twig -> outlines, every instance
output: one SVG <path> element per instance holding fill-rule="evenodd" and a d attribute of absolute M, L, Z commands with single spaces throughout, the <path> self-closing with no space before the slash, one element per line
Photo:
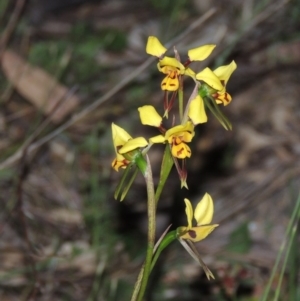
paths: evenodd
<path fill-rule="evenodd" d="M 271 17 L 277 12 L 283 9 L 284 6 L 290 2 L 290 0 L 281 0 L 283 1 L 276 2 L 269 5 L 264 9 L 244 26 L 241 29 L 239 33 L 234 36 L 232 40 L 231 39 L 225 49 L 221 47 L 214 52 L 214 57 L 218 56 L 222 53 L 222 61 L 226 60 L 227 56 L 231 53 L 232 50 L 236 45 L 242 36 L 244 36 L 249 33 L 252 29 L 256 27 L 261 23 Z"/>
<path fill-rule="evenodd" d="M 2 55 L 15 29 L 19 19 L 22 13 L 24 8 L 27 1 L 28 0 L 17 0 L 15 6 L 14 10 L 12 13 L 8 23 L 4 31 L 0 40 L 0 58 L 2 61 Z"/>
<path fill-rule="evenodd" d="M 246 211 L 249 208 L 253 208 L 258 205 L 262 202 L 266 200 L 268 195 L 269 195 L 277 189 L 282 186 L 283 183 L 286 183 L 289 178 L 294 178 L 300 174 L 300 167 L 297 165 L 291 169 L 287 168 L 293 166 L 288 165 L 283 167 L 276 169 L 273 174 L 266 179 L 258 186 L 252 189 L 247 192 L 243 192 L 243 197 L 240 198 L 244 200 L 238 204 L 233 208 L 231 208 L 222 212 L 222 216 L 218 220 L 220 224 L 224 224 L 224 223 L 233 219 L 239 214 Z M 258 196 L 260 197 L 255 197 L 255 194 L 259 192 L 262 189 L 262 193 Z M 284 170 L 289 170 L 285 173 Z"/>
<path fill-rule="evenodd" d="M 30 241 L 28 233 L 28 226 L 26 218 L 24 213 L 23 190 L 23 184 L 29 173 L 29 165 L 26 159 L 26 154 L 27 148 L 25 148 L 22 156 L 21 161 L 17 186 L 17 200 L 16 204 L 15 209 L 17 213 L 20 224 L 22 230 L 22 234 L 26 242 L 27 250 L 25 253 L 25 260 L 29 265 L 31 267 L 31 271 L 34 285 L 31 291 L 26 300 L 32 300 L 36 294 L 38 280 L 35 266 L 35 262 L 32 256 L 33 251 L 33 247 Z"/>
<path fill-rule="evenodd" d="M 15 5 L 14 11 L 13 11 L 5 29 L 4 30 L 2 35 L 0 38 L 0 61 L 2 61 L 2 57 L 12 35 L 14 31 L 25 6 L 27 0 L 18 0 Z M 1 96 L 1 101 L 3 101 L 3 99 L 8 99 L 11 95 L 13 90 L 12 88 L 12 84 L 9 84 L 9 85 L 5 90 Z"/>
<path fill-rule="evenodd" d="M 38 278 L 35 266 L 35 262 L 32 256 L 33 251 L 33 247 L 30 241 L 28 233 L 28 226 L 25 214 L 24 213 L 23 188 L 24 182 L 29 173 L 30 167 L 27 161 L 28 150 L 29 150 L 31 144 L 45 127 L 50 123 L 51 118 L 68 97 L 64 97 L 56 104 L 48 116 L 33 133 L 25 142 L 23 145 L 22 155 L 20 161 L 20 167 L 16 193 L 17 195 L 17 200 L 15 208 L 19 218 L 18 219 L 21 224 L 22 234 L 25 240 L 27 246 L 26 259 L 30 266 L 32 271 L 33 279 L 34 284 L 32 289 L 26 299 L 28 301 L 34 300 L 38 290 L 39 284 Z M 68 94 L 74 93 L 75 89 L 74 87 Z"/>

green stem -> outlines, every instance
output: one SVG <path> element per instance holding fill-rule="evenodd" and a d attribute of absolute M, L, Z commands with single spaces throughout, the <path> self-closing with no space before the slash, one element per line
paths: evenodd
<path fill-rule="evenodd" d="M 146 156 L 147 162 L 147 168 L 145 174 L 145 179 L 147 188 L 148 208 L 148 243 L 145 263 L 144 264 L 141 270 L 143 270 L 142 279 L 140 280 L 141 271 L 136 283 L 132 297 L 131 301 L 141 301 L 144 295 L 147 285 L 149 276 L 151 269 L 151 263 L 152 259 L 155 240 L 156 219 L 156 208 L 155 193 L 152 172 L 150 162 L 148 156 Z M 137 293 L 138 290 L 138 295 Z"/>
<path fill-rule="evenodd" d="M 182 86 L 181 86 L 178 91 L 179 106 L 179 110 L 180 122 L 182 122 L 183 116 L 183 91 Z"/>
<path fill-rule="evenodd" d="M 139 290 L 140 292 L 141 283 L 143 278 L 144 268 L 144 263 L 139 273 L 137 280 L 135 284 L 133 293 L 131 299 L 131 301 L 136 301 L 138 296 Z"/>
<path fill-rule="evenodd" d="M 285 233 L 284 239 L 280 247 L 276 260 L 272 269 L 272 272 L 265 289 L 262 298 L 259 300 L 264 301 L 266 301 L 269 296 L 270 290 L 271 290 L 271 286 L 276 275 L 278 267 L 284 251 L 285 250 L 286 242 L 293 230 L 294 224 L 300 211 L 300 195 L 299 195 L 291 217 L 288 224 L 287 229 Z"/>
<path fill-rule="evenodd" d="M 275 296 L 273 300 L 276 301 L 279 299 L 280 292 L 282 292 L 281 290 L 281 286 L 287 263 L 289 258 L 289 256 L 294 240 L 295 236 L 297 232 L 297 223 L 293 228 L 290 236 L 284 259 L 282 267 L 280 273 L 277 286 L 275 293 Z"/>

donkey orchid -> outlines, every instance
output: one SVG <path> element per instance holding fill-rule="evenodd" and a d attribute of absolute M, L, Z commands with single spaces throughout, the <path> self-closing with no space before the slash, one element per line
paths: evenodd
<path fill-rule="evenodd" d="M 227 105 L 231 102 L 232 99 L 230 94 L 226 90 L 226 86 L 229 79 L 234 71 L 237 67 L 236 63 L 233 60 L 230 64 L 219 67 L 213 71 L 209 68 L 206 68 L 202 71 L 196 74 L 196 79 L 202 81 L 212 88 L 213 90 L 211 94 L 212 97 L 215 98 L 217 103 Z"/>
<path fill-rule="evenodd" d="M 185 227 L 179 227 L 177 230 L 177 234 L 179 238 L 183 239 L 187 239 L 193 242 L 197 242 L 202 240 L 206 238 L 219 224 L 210 224 L 212 220 L 214 209 L 213 201 L 210 195 L 206 193 L 197 205 L 194 212 L 191 203 L 188 199 L 184 199 L 186 206 L 185 213 L 186 211 L 188 225 Z M 196 221 L 196 226 L 193 226 L 193 216 Z"/>
<path fill-rule="evenodd" d="M 112 163 L 112 167 L 117 171 L 121 168 L 126 168 L 127 166 L 131 161 L 130 159 L 133 154 L 130 153 L 134 151 L 135 150 L 137 150 L 148 145 L 148 143 L 145 138 L 141 137 L 135 138 L 134 139 L 122 128 L 113 123 L 112 124 L 112 133 L 113 143 L 116 155 L 116 157 L 113 161 Z"/>
<path fill-rule="evenodd" d="M 164 55 L 167 50 L 156 37 L 150 36 L 147 43 L 146 48 L 146 52 L 151 55 L 159 58 L 159 61 L 157 65 L 159 71 L 166 75 L 161 84 L 161 89 L 168 91 L 177 91 L 179 87 L 179 80 L 182 75 L 186 75 L 190 76 L 194 74 L 192 70 L 186 67 L 193 61 L 201 61 L 207 58 L 215 47 L 215 45 L 206 45 L 191 49 L 188 51 L 188 55 L 189 59 L 184 65 L 177 58 L 173 58 L 165 56 Z"/>

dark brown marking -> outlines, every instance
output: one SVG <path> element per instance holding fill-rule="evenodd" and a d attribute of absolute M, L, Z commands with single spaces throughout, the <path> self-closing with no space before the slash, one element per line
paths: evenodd
<path fill-rule="evenodd" d="M 189 230 L 188 233 L 191 238 L 195 239 L 196 237 L 197 236 L 195 231 L 193 230 Z"/>

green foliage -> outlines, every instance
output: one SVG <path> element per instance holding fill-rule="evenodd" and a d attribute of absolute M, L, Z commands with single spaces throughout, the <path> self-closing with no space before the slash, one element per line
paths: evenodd
<path fill-rule="evenodd" d="M 102 29 L 95 33 L 88 24 L 84 23 L 79 23 L 74 26 L 70 35 L 70 40 L 74 43 L 79 47 L 80 51 L 86 54 L 89 54 L 96 50 L 103 49 L 109 51 L 120 52 L 124 50 L 127 45 L 127 41 L 126 34 L 118 29 L 112 28 L 106 28 Z"/>
<path fill-rule="evenodd" d="M 85 205 L 83 214 L 85 222 L 87 226 L 90 230 L 92 241 L 92 245 L 95 247 L 100 246 L 112 246 L 115 239 L 113 231 L 112 218 L 112 212 L 110 212 L 108 207 L 106 201 L 108 197 L 108 188 L 104 181 L 105 181 L 101 175 L 100 171 L 95 168 L 95 169 L 87 180 L 85 184 L 85 189 L 88 190 L 85 197 Z M 96 167 L 96 160 L 95 165 Z"/>
<path fill-rule="evenodd" d="M 82 189 L 85 195 L 85 202 L 83 214 L 86 226 L 88 227 L 92 242 L 93 247 L 112 247 L 116 239 L 116 234 L 114 233 L 113 218 L 113 213 L 108 206 L 107 200 L 110 192 L 109 187 L 107 184 L 108 176 L 104 171 L 99 169 L 99 154 L 101 146 L 99 142 L 98 128 L 97 128 L 88 135 L 79 148 L 79 152 L 89 153 L 91 169 L 88 175 L 82 183 Z"/>
<path fill-rule="evenodd" d="M 294 265 L 298 266 L 297 257 L 299 256 L 295 256 L 295 248 L 299 249 L 296 245 L 297 234 L 299 234 L 299 230 L 298 228 L 300 217 L 300 194 L 299 194 L 291 215 L 286 231 L 285 236 L 282 243 L 280 248 L 270 276 L 266 287 L 264 291 L 263 295 L 260 300 L 263 301 L 270 300 L 270 296 L 274 293 L 271 289 L 272 285 L 276 280 L 276 288 L 274 294 L 276 294 L 272 298 L 273 301 L 278 301 L 283 294 L 285 294 L 282 290 L 282 284 L 286 268 L 289 261 L 291 265 L 290 284 L 289 288 L 290 292 L 290 300 L 297 301 L 296 297 L 299 292 L 300 291 L 296 289 L 297 285 L 297 276 L 295 279 L 295 274 L 297 275 L 297 269 Z M 280 265 L 281 260 L 282 264 Z"/>
<path fill-rule="evenodd" d="M 13 179 L 15 175 L 15 172 L 11 169 L 3 169 L 1 170 L 0 171 L 0 180 L 3 181 L 9 181 Z"/>
<path fill-rule="evenodd" d="M 149 0 L 149 1 L 154 8 L 160 12 L 164 14 L 170 15 L 170 13 L 174 15 L 175 13 L 176 15 L 180 12 L 187 6 L 187 1 L 185 0 L 174 1 L 170 0 L 160 1 L 162 0 Z"/>
<path fill-rule="evenodd" d="M 52 74 L 57 74 L 57 72 L 61 67 L 61 61 L 66 53 L 71 52 L 71 60 L 68 66 L 68 74 L 62 78 L 62 82 L 68 85 L 81 84 L 81 89 L 85 92 L 89 91 L 93 83 L 93 79 L 97 79 L 99 82 L 102 72 L 101 67 L 95 60 L 97 54 L 102 49 L 117 52 L 123 51 L 127 45 L 127 41 L 125 33 L 119 31 L 111 28 L 103 29 L 98 32 L 94 32 L 86 23 L 77 23 L 74 27 L 69 36 L 63 40 L 49 40 L 37 42 L 33 44 L 29 52 L 29 62 L 42 68 Z"/>
<path fill-rule="evenodd" d="M 2 72 L 0 74 L 0 91 L 5 91 L 5 90 L 9 84 L 8 83 L 7 79 L 4 76 Z M 0 102 L 1 105 L 3 102 L 3 97 L 1 97 Z"/>
<path fill-rule="evenodd" d="M 108 29 L 100 31 L 99 38 L 101 41 L 104 49 L 110 51 L 119 52 L 123 51 L 126 47 L 127 45 L 127 41 L 126 34 L 118 30 L 114 29 Z"/>
<path fill-rule="evenodd" d="M 0 3 L 0 17 L 1 19 L 4 15 L 6 11 L 9 1 L 10 0 L 1 0 Z"/>
<path fill-rule="evenodd" d="M 149 92 L 148 87 L 142 86 L 138 84 L 137 84 L 129 87 L 128 86 L 128 91 L 126 91 L 124 92 L 125 96 L 125 99 L 126 103 L 130 109 L 136 109 L 137 102 L 138 103 L 142 103 L 142 100 L 146 98 Z"/>
<path fill-rule="evenodd" d="M 28 57 L 29 62 L 34 65 L 40 66 L 49 72 L 54 73 L 58 66 L 58 63 L 67 49 L 68 45 L 67 41 L 57 40 L 59 41 L 43 41 L 34 43 L 30 49 Z"/>
<path fill-rule="evenodd" d="M 251 239 L 248 227 L 248 223 L 244 222 L 246 223 L 243 223 L 234 230 L 230 235 L 229 239 L 229 243 L 227 247 L 227 250 L 238 253 L 244 253 L 248 252 L 251 246 Z"/>
<path fill-rule="evenodd" d="M 97 131 L 93 131 L 91 134 L 86 136 L 80 147 L 80 150 L 87 152 L 92 155 L 96 155 L 99 154 L 100 147 L 99 138 L 97 134 Z"/>
<path fill-rule="evenodd" d="M 188 9 L 191 7 L 191 3 L 185 0 L 176 0 L 178 1 L 167 0 L 163 1 L 159 0 L 148 0 L 151 6 L 153 6 L 155 10 L 162 14 L 164 16 L 166 16 L 166 18 L 162 18 L 163 34 L 165 36 L 172 36 L 177 32 L 175 31 L 180 31 L 180 29 L 182 22 L 178 22 L 181 21 L 187 14 Z"/>
<path fill-rule="evenodd" d="M 72 54 L 72 57 L 68 67 L 68 77 L 63 77 L 62 82 L 69 85 L 83 83 L 96 75 L 100 68 L 95 62 L 94 56 L 96 52 L 95 48 L 96 44 L 95 41 L 91 41 L 78 47 L 73 45 L 68 41 L 58 40 L 60 41 L 43 41 L 35 43 L 31 48 L 29 54 L 29 62 L 42 68 L 52 74 L 56 74 L 58 69 L 59 69 L 64 55 L 70 50 Z"/>

